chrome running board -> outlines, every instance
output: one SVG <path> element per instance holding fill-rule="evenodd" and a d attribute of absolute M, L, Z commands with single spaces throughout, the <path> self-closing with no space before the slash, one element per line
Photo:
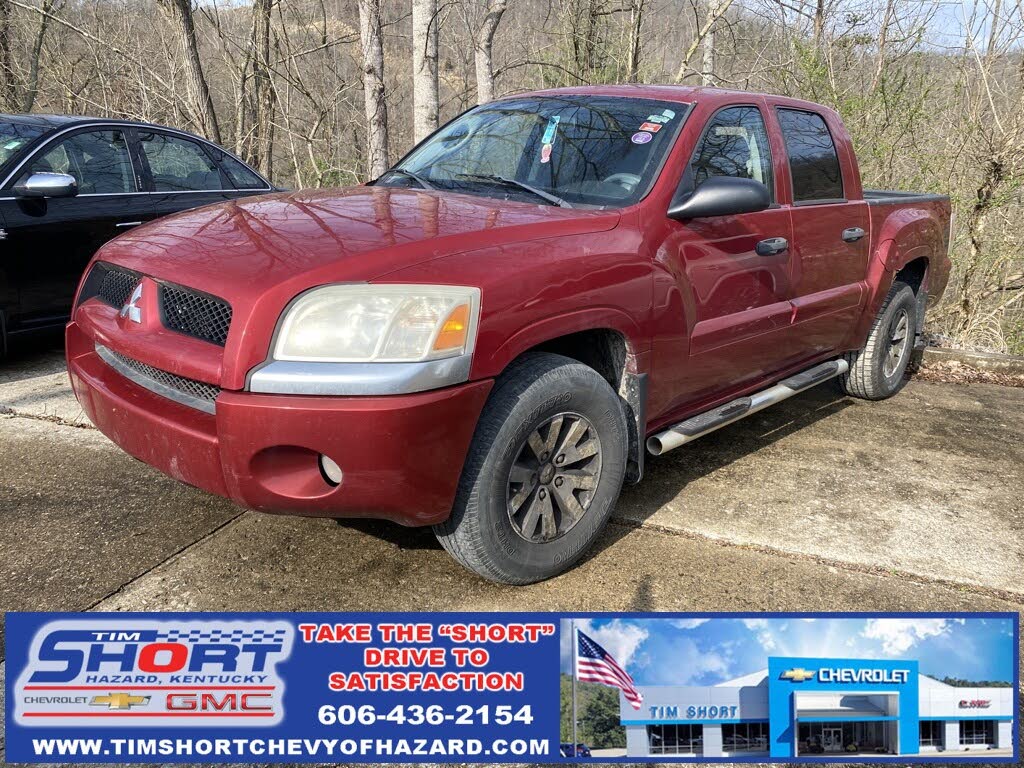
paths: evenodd
<path fill-rule="evenodd" d="M 706 412 L 696 415 L 650 437 L 646 441 L 647 450 L 653 455 L 657 456 L 764 409 L 825 381 L 847 372 L 850 366 L 844 359 L 822 363 L 790 377 L 767 389 L 746 397 L 742 397 Z"/>

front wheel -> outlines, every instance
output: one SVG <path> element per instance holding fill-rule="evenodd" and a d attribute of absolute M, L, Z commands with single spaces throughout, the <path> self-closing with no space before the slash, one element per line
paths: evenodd
<path fill-rule="evenodd" d="M 588 366 L 558 355 L 537 352 L 518 360 L 499 378 L 483 412 L 468 455 L 450 518 L 433 529 L 444 548 L 465 567 L 494 582 L 524 584 L 545 580 L 567 569 L 587 551 L 606 523 L 619 494 L 626 470 L 628 435 L 626 417 L 619 398 L 605 379 Z"/>
<path fill-rule="evenodd" d="M 911 358 L 917 331 L 917 304 L 913 289 L 907 284 L 898 281 L 893 284 L 873 324 L 864 349 L 846 354 L 850 370 L 840 378 L 840 386 L 846 394 L 870 400 L 885 399 L 897 393 L 906 383 L 905 373 Z"/>

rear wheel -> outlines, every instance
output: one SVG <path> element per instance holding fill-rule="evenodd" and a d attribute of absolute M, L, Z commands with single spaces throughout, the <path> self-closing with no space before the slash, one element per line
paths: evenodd
<path fill-rule="evenodd" d="M 628 441 L 627 422 L 620 400 L 606 380 L 587 366 L 558 355 L 537 352 L 516 362 L 500 377 L 486 405 L 471 446 L 450 518 L 433 529 L 442 545 L 462 565 L 488 579 L 508 584 L 525 584 L 547 579 L 567 569 L 585 553 L 603 528 L 619 495 L 625 473 Z"/>
<path fill-rule="evenodd" d="M 906 383 L 905 373 L 911 358 L 917 331 L 917 305 L 913 288 L 897 280 L 892 286 L 872 326 L 867 343 L 863 349 L 846 355 L 850 370 L 839 379 L 841 387 L 846 394 L 870 400 L 884 399 L 897 393 Z"/>

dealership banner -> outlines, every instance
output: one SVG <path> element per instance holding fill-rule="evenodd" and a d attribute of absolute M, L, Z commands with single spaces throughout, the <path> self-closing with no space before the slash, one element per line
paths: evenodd
<path fill-rule="evenodd" d="M 965 618 L 785 615 L 637 614 L 574 616 L 546 613 L 11 613 L 6 616 L 6 761 L 95 763 L 240 762 L 573 762 L 584 760 L 840 761 L 855 753 L 859 761 L 909 755 L 1010 762 L 1016 758 L 1016 614 L 965 614 Z M 842 631 L 884 648 L 900 641 L 899 629 L 909 627 L 911 638 L 972 630 L 1007 656 L 1003 687 L 961 687 L 922 676 L 917 659 L 843 658 L 824 654 L 783 655 L 765 638 L 794 636 L 790 624 L 829 622 L 830 639 Z M 750 634 L 753 673 L 731 681 L 718 644 L 735 648 Z"/>

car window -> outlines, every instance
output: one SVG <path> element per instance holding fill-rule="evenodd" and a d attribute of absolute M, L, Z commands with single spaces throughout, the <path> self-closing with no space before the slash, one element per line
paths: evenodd
<path fill-rule="evenodd" d="M 720 110 L 710 120 L 688 168 L 682 191 L 688 193 L 712 176 L 724 176 L 757 180 L 765 185 L 774 198 L 774 187 L 769 140 L 763 117 L 759 109 L 753 106 L 737 106 Z"/>
<path fill-rule="evenodd" d="M 833 139 L 823 118 L 817 114 L 800 110 L 778 109 L 778 116 L 788 155 L 793 187 L 793 196 L 795 202 L 842 199 L 844 195 L 842 178 L 839 161 Z"/>
<path fill-rule="evenodd" d="M 43 127 L 10 122 L 0 122 L 0 167 L 4 164 L 27 144 L 42 135 L 48 129 Z"/>
<path fill-rule="evenodd" d="M 240 190 L 255 189 L 267 189 L 268 185 L 257 173 L 236 159 L 225 153 L 217 153 L 218 162 L 236 188 Z"/>
<path fill-rule="evenodd" d="M 203 191 L 224 189 L 218 167 L 198 143 L 157 132 L 140 132 L 139 137 L 141 147 L 150 167 L 155 191 Z"/>
<path fill-rule="evenodd" d="M 23 179 L 32 174 L 40 172 L 61 173 L 73 176 L 78 183 L 79 194 L 114 194 L 135 192 L 134 174 L 124 132 L 120 130 L 101 130 L 77 133 L 38 155 L 28 163 Z"/>

